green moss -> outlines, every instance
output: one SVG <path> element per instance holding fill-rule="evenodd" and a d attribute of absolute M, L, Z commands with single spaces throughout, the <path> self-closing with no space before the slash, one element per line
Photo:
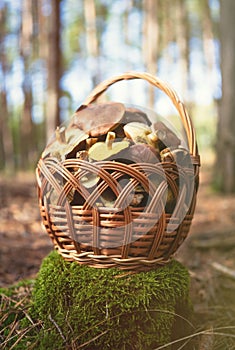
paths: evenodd
<path fill-rule="evenodd" d="M 70 350 L 74 349 L 95 350 L 117 349 L 124 350 L 152 350 L 175 339 L 193 333 L 193 329 L 188 321 L 193 313 L 189 298 L 189 276 L 187 271 L 178 261 L 173 261 L 166 266 L 147 272 L 143 272 L 136 274 L 128 274 L 115 268 L 105 269 L 96 269 L 64 261 L 55 250 L 44 259 L 37 277 L 35 281 L 22 281 L 17 285 L 7 289 L 2 289 L 3 322 L 2 329 L 4 349 L 13 348 L 17 350 L 26 349 L 49 350 Z M 178 341 L 175 347 L 165 347 L 165 349 L 178 349 L 181 345 Z M 184 349 L 193 350 L 194 346 L 190 343 Z M 12 338 L 7 338 L 11 331 Z"/>
<path fill-rule="evenodd" d="M 174 314 L 182 307 L 184 311 L 184 316 L 188 317 L 191 310 L 188 299 L 189 285 L 189 276 L 187 271 L 180 263 L 173 261 L 166 266 L 152 271 L 126 275 L 123 271 L 114 268 L 106 269 L 96 269 L 64 261 L 55 250 L 44 259 L 35 284 L 33 292 L 31 314 L 34 319 L 39 319 L 43 321 L 43 327 L 40 331 L 38 349 L 57 349 L 72 348 L 72 345 L 78 347 L 85 344 L 81 349 L 139 349 L 151 350 L 172 340 L 172 328 L 176 319 L 181 320 Z"/>

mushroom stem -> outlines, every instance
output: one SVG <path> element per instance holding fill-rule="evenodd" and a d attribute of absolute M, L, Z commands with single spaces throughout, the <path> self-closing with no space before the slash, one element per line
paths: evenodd
<path fill-rule="evenodd" d="M 153 132 L 149 134 L 148 133 L 147 137 L 150 141 L 155 142 L 158 140 L 158 137 L 156 133 L 154 132 Z"/>
<path fill-rule="evenodd" d="M 79 158 L 81 160 L 88 160 L 88 152 L 85 150 L 83 150 L 76 153 L 76 158 Z"/>
<path fill-rule="evenodd" d="M 89 150 L 91 146 L 97 142 L 98 140 L 98 138 L 90 138 L 86 139 L 87 150 Z"/>
<path fill-rule="evenodd" d="M 111 132 L 111 131 L 107 133 L 107 136 L 105 142 L 107 146 L 107 147 L 110 151 L 112 149 L 112 145 L 115 138 L 116 137 L 115 132 Z"/>
<path fill-rule="evenodd" d="M 59 143 L 64 144 L 66 143 L 65 131 L 65 127 L 59 128 L 58 126 L 56 129 L 56 139 Z"/>

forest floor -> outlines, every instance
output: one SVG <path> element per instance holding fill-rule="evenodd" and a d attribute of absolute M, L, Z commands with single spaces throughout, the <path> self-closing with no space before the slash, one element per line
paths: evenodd
<path fill-rule="evenodd" d="M 226 196 L 218 194 L 211 189 L 211 167 L 203 167 L 200 178 L 200 186 L 197 199 L 197 205 L 190 233 L 186 240 L 177 253 L 176 258 L 188 268 L 191 278 L 191 296 L 196 316 L 195 322 L 197 329 L 208 329 L 200 349 L 235 349 L 235 253 L 235 196 Z M 22 174 L 14 178 L 0 177 L 0 287 L 6 287 L 26 278 L 34 278 L 38 271 L 42 260 L 53 248 L 50 240 L 41 225 L 37 200 L 35 179 L 33 174 Z M 220 347 L 227 339 L 227 345 Z M 211 342 L 217 346 L 210 347 Z"/>

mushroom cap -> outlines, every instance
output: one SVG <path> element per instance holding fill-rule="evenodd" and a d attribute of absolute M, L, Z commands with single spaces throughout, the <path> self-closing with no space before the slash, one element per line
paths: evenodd
<path fill-rule="evenodd" d="M 149 127 L 145 124 L 138 122 L 133 122 L 126 124 L 124 127 L 124 131 L 126 136 L 134 141 L 136 140 L 136 138 L 142 137 L 143 139 L 147 138 L 145 137 L 151 133 L 151 128 Z"/>
<path fill-rule="evenodd" d="M 113 143 L 111 148 L 109 148 L 107 144 L 104 142 L 98 142 L 93 145 L 88 151 L 89 159 L 96 161 L 111 159 L 116 157 L 124 150 L 128 148 L 130 144 L 129 142 L 124 140 L 124 141 L 117 142 Z"/>
<path fill-rule="evenodd" d="M 127 109 L 126 107 L 125 113 L 123 117 L 122 123 L 125 124 L 132 122 L 138 122 L 143 123 L 149 126 L 151 125 L 151 123 L 146 113 L 145 113 L 141 110 L 137 108 L 132 107 L 128 107 Z"/>
<path fill-rule="evenodd" d="M 74 114 L 72 122 L 70 123 L 69 128 L 78 128 L 89 134 L 92 137 L 97 137 L 101 135 L 105 134 L 119 124 L 125 112 L 125 108 L 124 104 L 116 102 L 108 102 L 100 104 L 92 104 L 79 109 Z"/>
<path fill-rule="evenodd" d="M 65 159 L 65 157 L 75 149 L 81 142 L 85 140 L 90 136 L 81 130 L 75 129 L 65 130 L 65 141 L 66 142 L 62 143 L 55 138 L 54 138 L 52 142 L 49 143 L 45 149 L 42 154 L 42 158 L 44 158 L 47 156 L 54 156 L 58 158 L 59 159 Z"/>
<path fill-rule="evenodd" d="M 179 146 L 181 142 L 180 140 L 173 131 L 166 126 L 163 122 L 159 121 L 153 124 L 153 128 L 155 132 L 159 138 L 160 141 L 164 143 L 167 147 L 169 146 L 173 147 L 177 147 Z"/>
<path fill-rule="evenodd" d="M 126 151 L 125 155 L 127 159 L 136 163 L 158 163 L 160 158 L 160 156 L 155 148 L 150 145 L 142 143 L 143 144 L 139 143 L 140 144 L 135 144 L 130 146 Z"/>

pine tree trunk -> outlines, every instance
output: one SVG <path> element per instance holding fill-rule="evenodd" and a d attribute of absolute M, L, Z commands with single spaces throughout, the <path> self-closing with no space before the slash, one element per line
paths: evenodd
<path fill-rule="evenodd" d="M 48 36 L 47 38 L 48 42 L 49 50 L 47 58 L 48 78 L 47 98 L 46 115 L 46 128 L 47 140 L 51 137 L 57 126 L 61 124 L 60 118 L 59 100 L 60 96 L 60 82 L 62 66 L 61 54 L 60 41 L 60 30 L 61 26 L 60 15 L 60 0 L 52 0 L 51 3 L 52 10 L 49 18 L 48 19 Z"/>
<path fill-rule="evenodd" d="M 11 130 L 9 123 L 9 118 L 8 107 L 7 102 L 6 93 L 3 89 L 0 94 L 0 123 L 1 127 L 0 134 L 1 137 L 0 154 L 1 159 L 0 164 L 0 169 L 4 169 L 8 172 L 12 173 L 14 169 L 15 164 L 14 163 L 14 159 L 13 140 Z"/>
<path fill-rule="evenodd" d="M 226 193 L 235 192 L 235 141 L 234 137 L 235 133 L 235 117 L 234 119 L 235 103 L 234 93 L 235 91 L 235 62 L 234 58 L 235 46 L 235 33 L 233 27 L 234 27 L 235 9 L 235 0 L 221 0 L 221 28 L 220 26 L 221 34 L 221 54 L 222 86 L 222 97 L 219 115 L 218 129 L 216 146 L 217 148 L 217 165 L 215 171 L 215 179 L 220 190 L 224 191 Z"/>
<path fill-rule="evenodd" d="M 143 0 L 143 11 L 144 15 L 143 24 L 143 56 L 147 71 L 155 76 L 157 74 L 158 66 L 157 62 L 158 58 L 159 44 L 159 36 L 158 13 L 158 7 L 159 5 L 158 0 Z M 150 84 L 149 89 L 149 97 L 148 106 L 153 109 L 154 103 L 154 93 L 155 89 Z"/>
<path fill-rule="evenodd" d="M 179 67 L 181 86 L 181 92 L 184 99 L 186 99 L 188 94 L 188 82 L 189 60 L 189 56 L 188 35 L 189 31 L 187 19 L 187 13 L 186 4 L 184 0 L 178 0 L 175 2 L 176 32 L 176 41 L 178 46 L 179 52 Z"/>
<path fill-rule="evenodd" d="M 33 29 L 32 8 L 32 4 L 30 0 L 24 0 L 22 3 L 22 17 L 21 36 L 21 40 L 20 45 L 24 68 L 24 78 L 22 88 L 24 95 L 24 103 L 21 117 L 20 130 L 20 165 L 23 169 L 27 169 L 30 165 L 31 156 L 35 149 L 33 132 L 32 111 L 32 83 L 31 78 L 30 67 L 32 56 L 32 37 Z"/>
<path fill-rule="evenodd" d="M 215 63 L 215 51 L 213 39 L 214 38 L 213 33 L 213 27 L 210 9 L 209 0 L 203 0 L 202 5 L 202 12 L 203 10 L 202 16 L 203 36 L 203 43 L 204 55 L 207 65 L 209 72 L 210 70 L 211 72 L 214 67 Z"/>
<path fill-rule="evenodd" d="M 170 68 L 173 64 L 173 60 L 171 52 L 170 54 L 169 44 L 175 40 L 174 32 L 175 32 L 173 28 L 174 27 L 174 23 L 172 19 L 175 14 L 175 12 L 170 3 L 171 0 L 165 0 L 161 2 L 162 21 L 161 40 L 161 47 L 165 64 L 169 66 Z"/>
<path fill-rule="evenodd" d="M 0 145 L 0 169 L 5 169 L 11 173 L 14 169 L 14 160 L 13 139 L 11 131 L 9 113 L 8 108 L 6 86 L 6 78 L 8 67 L 9 65 L 7 61 L 6 48 L 4 44 L 4 39 L 7 31 L 6 27 L 7 27 L 6 17 L 7 19 L 7 7 L 5 6 L 0 9 L 0 60 L 2 68 L 2 78 L 0 86 L 0 126 L 1 124 L 0 132 L 0 136 L 1 140 Z"/>
<path fill-rule="evenodd" d="M 90 69 L 92 82 L 93 82 L 93 87 L 97 85 L 99 81 L 99 67 L 97 63 L 97 61 L 99 54 L 99 49 L 97 32 L 96 25 L 96 10 L 95 1 L 93 0 L 84 0 L 84 13 L 85 17 L 86 39 L 86 47 L 87 51 L 88 63 Z"/>

